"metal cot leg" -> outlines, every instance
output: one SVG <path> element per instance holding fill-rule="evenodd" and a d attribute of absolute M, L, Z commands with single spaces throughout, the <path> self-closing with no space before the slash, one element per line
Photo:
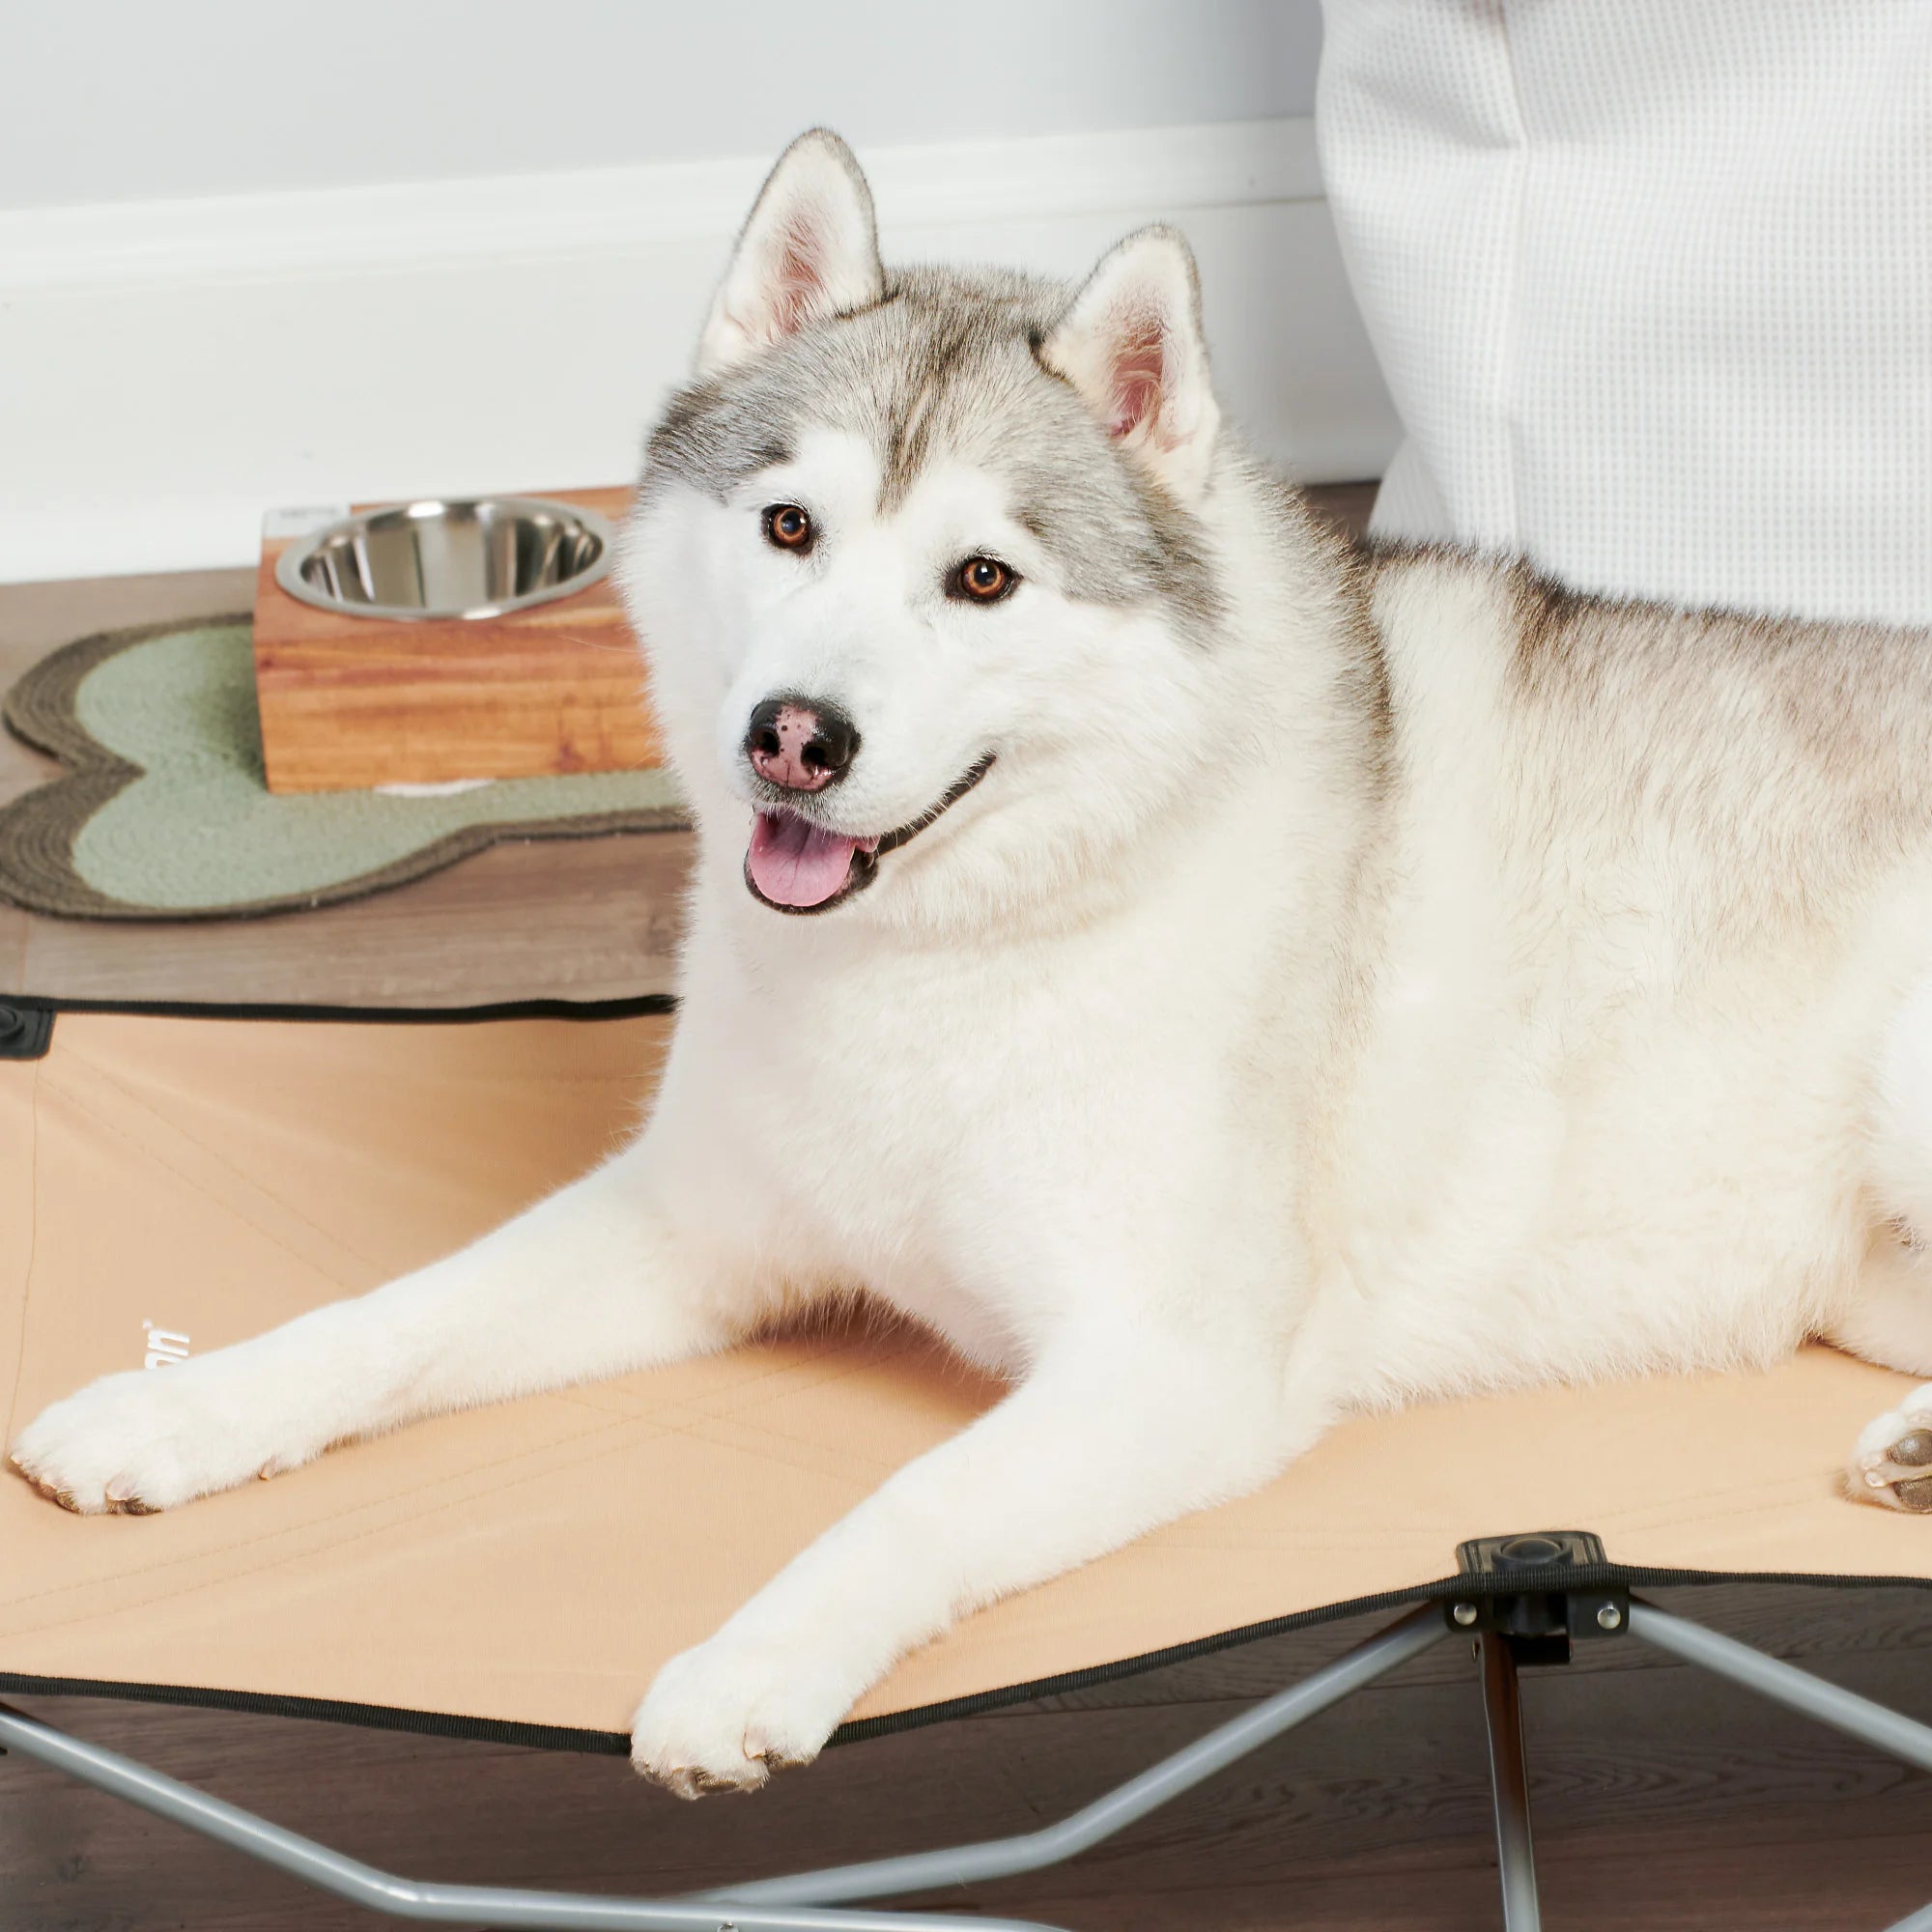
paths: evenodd
<path fill-rule="evenodd" d="M 1022 1835 L 745 1883 L 697 1894 L 719 1904 L 835 1904 L 960 1886 L 1039 1870 L 1065 1861 L 1117 1833 L 1207 1778 L 1413 1658 L 1448 1634 L 1438 1607 L 1430 1604 L 1407 1615 L 1290 1689 L 1270 1697 L 1058 1823 Z"/>
<path fill-rule="evenodd" d="M 1871 1745 L 1920 1769 L 1932 1772 L 1932 1728 L 1709 1629 L 1638 1600 L 1632 1600 L 1630 1633 L 1689 1663 L 1695 1664 L 1775 1702 Z M 1932 1932 L 1932 1905 L 1895 1923 L 1889 1932 Z"/>
<path fill-rule="evenodd" d="M 380 1913 L 421 1921 L 497 1928 L 550 1928 L 550 1932 L 955 1932 L 961 1921 L 942 1914 L 844 1908 L 856 1901 L 1035 1870 L 1069 1858 L 1122 1830 L 1225 1767 L 1408 1661 L 1448 1634 L 1435 1605 L 1424 1605 L 1296 1685 L 1253 1708 L 1054 1826 L 1013 1838 L 729 1887 L 693 1898 L 631 1899 L 418 1881 L 377 1869 L 114 1753 L 0 1705 L 0 1749 L 14 1749 L 314 1886 Z M 1052 1932 L 1026 1921 L 974 1918 L 975 1932 Z"/>
<path fill-rule="evenodd" d="M 1864 1741 L 1922 1770 L 1932 1771 L 1932 1728 L 1704 1627 L 1640 1601 L 1632 1601 L 1630 1634 L 1685 1661 L 1737 1683 L 1766 1698 Z"/>
<path fill-rule="evenodd" d="M 324 1890 L 379 1913 L 422 1922 L 530 1932 L 958 1932 L 958 1918 L 933 1914 L 776 1906 L 724 1910 L 691 1900 L 623 1898 L 412 1880 L 372 1867 L 104 1748 L 69 1736 L 0 1704 L 0 1748 L 14 1750 L 215 1840 Z M 973 1932 L 1054 1932 L 1032 1921 L 980 1918 Z"/>
<path fill-rule="evenodd" d="M 1517 1664 L 1508 1636 L 1493 1631 L 1483 1634 L 1480 1642 L 1489 1750 L 1505 1932 L 1540 1932 L 1541 1918 L 1532 1845 L 1528 1786 Z"/>

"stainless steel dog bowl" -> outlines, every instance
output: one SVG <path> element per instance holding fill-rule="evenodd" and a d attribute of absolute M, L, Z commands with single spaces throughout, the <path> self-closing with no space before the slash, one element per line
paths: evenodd
<path fill-rule="evenodd" d="M 538 497 L 496 497 L 465 499 L 425 499 L 355 515 L 290 545 L 277 560 L 276 581 L 286 593 L 312 606 L 349 615 L 388 620 L 480 619 L 523 610 L 580 592 L 609 574 L 613 537 L 606 520 L 587 510 Z"/>

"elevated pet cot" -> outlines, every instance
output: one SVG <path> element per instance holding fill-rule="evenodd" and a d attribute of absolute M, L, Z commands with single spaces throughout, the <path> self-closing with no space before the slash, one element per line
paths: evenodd
<path fill-rule="evenodd" d="M 1386 1609 L 1402 1614 L 1355 1649 L 1058 1824 L 1015 1838 L 653 1900 L 420 1883 L 377 1870 L 2 1706 L 0 1743 L 341 1895 L 402 1918 L 489 1926 L 909 1932 L 961 1921 L 871 1902 L 1042 1867 L 1089 1847 L 1448 1635 L 1475 1642 L 1487 1703 L 1505 1926 L 1539 1925 L 1517 1690 L 1518 1666 L 1566 1656 L 1570 1641 L 1644 1641 L 1932 1770 L 1932 1730 L 1642 1601 L 1644 1585 L 1720 1579 L 1932 1581 L 1932 1524 L 1845 1502 L 1836 1472 L 1858 1427 L 1895 1400 L 1903 1379 L 1817 1349 L 1766 1375 L 1538 1391 L 1348 1423 L 1264 1492 L 1173 1525 L 1110 1557 L 977 1616 L 903 1663 L 854 1712 L 845 1739 L 935 1721 L 1327 1617 Z M 266 1711 L 616 1752 L 638 1696 L 664 1660 L 708 1634 L 779 1566 L 902 1463 L 957 1430 L 998 1393 L 924 1342 L 839 1330 L 778 1340 L 713 1359 L 438 1420 L 330 1455 L 297 1474 L 142 1520 L 69 1517 L 14 1480 L 0 1484 L 0 1692 L 80 1692 Z M 436 1015 L 93 1009 L 19 999 L 0 1007 L 0 1373 L 10 1435 L 46 1402 L 101 1373 L 211 1350 L 442 1253 L 593 1162 L 643 1108 L 671 1022 L 652 1005 Z M 1381 1463 L 1403 1472 L 1363 1508 L 1359 1470 Z M 1932 1907 L 1893 1929 L 1932 1932 Z"/>

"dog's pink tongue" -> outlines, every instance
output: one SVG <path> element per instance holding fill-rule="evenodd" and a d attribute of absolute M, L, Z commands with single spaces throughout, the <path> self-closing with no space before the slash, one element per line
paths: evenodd
<path fill-rule="evenodd" d="M 802 908 L 821 905 L 846 885 L 857 839 L 829 833 L 793 812 L 758 812 L 754 818 L 748 856 L 749 871 L 759 893 L 777 904 Z"/>

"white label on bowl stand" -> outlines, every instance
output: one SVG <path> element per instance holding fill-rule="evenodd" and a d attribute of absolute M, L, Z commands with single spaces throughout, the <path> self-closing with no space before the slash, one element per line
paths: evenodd
<path fill-rule="evenodd" d="M 330 504 L 288 507 L 268 510 L 264 515 L 262 530 L 265 541 L 290 540 L 307 536 L 347 519 L 353 512 L 348 504 Z"/>
<path fill-rule="evenodd" d="M 397 781 L 377 785 L 371 788 L 379 794 L 408 798 L 433 798 L 462 794 L 496 782 L 495 779 L 485 777 L 438 781 Z"/>

